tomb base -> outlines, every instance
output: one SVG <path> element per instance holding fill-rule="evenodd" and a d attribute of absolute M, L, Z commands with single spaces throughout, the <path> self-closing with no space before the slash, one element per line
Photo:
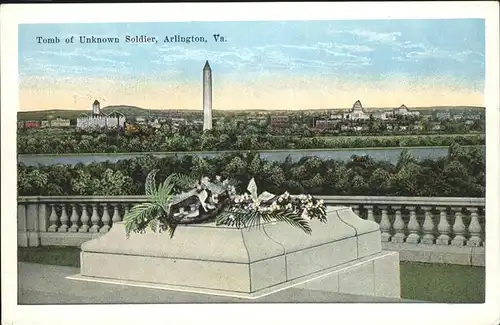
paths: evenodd
<path fill-rule="evenodd" d="M 124 224 L 115 222 L 109 233 L 82 244 L 81 261 L 81 273 L 72 279 L 151 287 L 162 289 L 194 292 L 254 299 L 294 286 L 315 290 L 396 298 L 400 298 L 399 256 L 397 252 L 382 251 L 379 225 L 375 222 L 364 220 L 355 215 L 351 209 L 346 207 L 328 207 L 327 214 L 328 220 L 325 224 L 315 220 L 310 221 L 312 232 L 309 236 L 301 230 L 281 222 L 264 224 L 259 228 L 239 229 L 211 224 L 202 224 L 179 226 L 173 238 L 164 233 L 131 234 L 130 238 L 126 238 Z"/>

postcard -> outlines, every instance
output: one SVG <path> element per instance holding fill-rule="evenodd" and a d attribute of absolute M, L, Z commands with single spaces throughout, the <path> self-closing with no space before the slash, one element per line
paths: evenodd
<path fill-rule="evenodd" d="M 202 321 L 232 322 L 247 314 L 247 322 L 304 320 L 312 314 L 356 324 L 368 320 L 422 322 L 421 316 L 460 323 L 494 324 L 499 318 L 498 283 L 498 187 L 498 16 L 494 14 L 497 3 L 438 3 L 336 4 L 257 4 L 31 5 L 2 7 L 2 173 L 7 176 L 2 179 L 2 251 L 4 289 L 5 323 L 17 324 L 127 321 L 133 323 L 153 314 L 156 321 L 190 323 Z M 263 311 L 276 313 L 268 319 Z"/>

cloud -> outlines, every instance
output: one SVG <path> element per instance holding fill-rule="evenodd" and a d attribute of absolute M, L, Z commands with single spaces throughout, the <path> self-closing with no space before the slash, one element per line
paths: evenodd
<path fill-rule="evenodd" d="M 125 74 L 124 65 L 114 62 L 116 64 L 103 66 L 95 65 L 62 64 L 56 64 L 52 62 L 46 57 L 39 57 L 35 58 L 31 57 L 24 57 L 21 65 L 20 63 L 20 76 L 35 75 L 54 75 L 63 76 L 68 74 L 77 75 L 106 74 Z"/>
<path fill-rule="evenodd" d="M 27 58 L 32 56 L 37 57 L 67 57 L 84 59 L 95 62 L 102 62 L 118 64 L 123 64 L 125 63 L 108 57 L 114 57 L 118 56 L 122 57 L 131 55 L 125 51 L 113 50 L 97 49 L 95 50 L 79 48 L 75 48 L 70 51 L 43 51 L 41 50 L 32 52 L 32 54 L 26 54 Z"/>
<path fill-rule="evenodd" d="M 477 55 L 481 56 L 481 53 L 475 52 L 470 50 L 466 51 L 457 51 L 445 49 L 441 49 L 430 45 L 425 45 L 421 43 L 417 44 L 408 44 L 406 41 L 403 45 L 399 55 L 392 57 L 392 59 L 403 62 L 417 62 L 428 59 L 440 59 L 451 60 L 455 61 L 459 63 L 464 63 L 468 61 L 473 55 Z M 404 52 L 403 48 L 404 49 L 411 49 L 410 51 Z M 476 59 L 474 62 L 478 62 Z"/>
<path fill-rule="evenodd" d="M 396 40 L 401 36 L 401 32 L 391 32 L 387 33 L 370 31 L 366 30 L 356 29 L 351 30 L 330 30 L 329 33 L 332 34 L 349 34 L 354 36 L 357 38 L 362 38 L 368 41 L 376 43 L 391 44 L 398 41 Z"/>
<path fill-rule="evenodd" d="M 399 52 L 399 54 L 391 57 L 394 60 L 404 62 L 417 62 L 428 59 L 445 59 L 463 63 L 470 59 L 471 55 L 477 55 L 481 56 L 482 54 L 478 52 L 468 51 L 459 51 L 439 48 L 430 44 L 418 43 L 406 40 L 402 40 L 402 33 L 397 31 L 395 32 L 377 32 L 365 30 L 356 29 L 352 30 L 331 30 L 330 34 L 346 34 L 351 35 L 358 39 L 380 45 L 390 46 L 393 51 Z M 359 45 L 358 50 L 364 49 L 364 45 Z M 345 45 L 340 45 L 339 47 L 345 47 Z M 369 46 L 366 50 L 371 49 Z"/>
<path fill-rule="evenodd" d="M 342 67 L 361 67 L 371 64 L 371 58 L 353 54 L 353 52 L 367 52 L 372 50 L 368 47 L 353 45 L 343 45 L 330 43 L 319 42 L 315 44 L 303 45 L 292 45 L 284 44 L 255 46 L 257 47 L 234 47 L 223 50 L 197 49 L 176 46 L 160 47 L 157 52 L 158 58 L 152 61 L 157 64 L 176 65 L 183 61 L 194 61 L 203 62 L 208 59 L 214 63 L 223 65 L 235 70 L 246 69 L 248 72 L 278 70 L 320 69 L 318 70 L 335 69 Z"/>
<path fill-rule="evenodd" d="M 54 51 L 40 50 L 23 53 L 20 59 L 19 66 L 20 74 L 25 75 L 56 74 L 60 75 L 69 74 L 77 74 L 75 75 L 98 73 L 117 73 L 124 74 L 129 66 L 129 63 L 123 60 L 123 57 L 130 56 L 130 53 L 121 50 L 95 49 L 75 48 L 69 51 Z M 62 62 L 61 59 L 67 59 Z M 115 59 L 118 57 L 122 59 Z"/>

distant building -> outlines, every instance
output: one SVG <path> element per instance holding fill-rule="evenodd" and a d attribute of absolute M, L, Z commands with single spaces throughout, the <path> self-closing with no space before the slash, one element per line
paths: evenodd
<path fill-rule="evenodd" d="M 276 127 L 280 127 L 285 125 L 288 124 L 289 120 L 289 117 L 287 116 L 271 116 L 270 121 L 271 126 Z"/>
<path fill-rule="evenodd" d="M 139 116 L 140 117 L 136 117 L 135 120 L 137 124 L 145 124 L 147 123 L 147 119 L 145 117 Z"/>
<path fill-rule="evenodd" d="M 332 112 L 330 115 L 330 120 L 341 120 L 343 118 L 343 114 L 341 113 L 336 113 Z"/>
<path fill-rule="evenodd" d="M 184 118 L 171 118 L 172 123 L 175 125 L 187 124 L 187 120 Z"/>
<path fill-rule="evenodd" d="M 28 129 L 31 128 L 39 128 L 41 126 L 41 122 L 39 121 L 27 121 L 25 122 L 24 123 L 24 127 Z"/>
<path fill-rule="evenodd" d="M 91 116 L 80 115 L 77 119 L 77 128 L 83 129 L 98 128 L 123 128 L 125 123 L 126 119 L 124 115 L 120 113 L 115 111 L 107 115 L 102 113 L 100 108 L 100 104 L 96 99 L 92 105 Z"/>
<path fill-rule="evenodd" d="M 360 101 L 358 99 L 347 113 L 344 113 L 343 118 L 349 120 L 362 120 L 369 119 L 370 117 L 370 113 L 366 112 L 363 107 Z"/>
<path fill-rule="evenodd" d="M 451 114 L 448 112 L 438 112 L 436 115 L 437 118 L 440 119 L 449 119 L 451 118 Z"/>
<path fill-rule="evenodd" d="M 55 128 L 70 127 L 70 120 L 68 119 L 61 119 L 60 118 L 50 121 L 50 127 Z M 42 123 L 44 122 L 43 120 Z"/>
<path fill-rule="evenodd" d="M 315 119 L 314 122 L 314 127 L 320 129 L 325 129 L 327 126 L 327 120 L 323 119 Z"/>
<path fill-rule="evenodd" d="M 50 127 L 50 121 L 46 120 L 42 120 L 41 123 L 41 128 L 46 128 Z"/>
<path fill-rule="evenodd" d="M 335 128 L 341 121 L 342 120 L 333 119 L 315 119 L 314 122 L 314 127 L 319 129 L 323 129 L 328 128 L 326 129 Z"/>
<path fill-rule="evenodd" d="M 100 116 L 101 114 L 100 105 L 99 101 L 95 100 L 92 106 L 92 115 L 95 116 Z"/>
<path fill-rule="evenodd" d="M 406 116 L 410 115 L 415 116 L 420 116 L 420 112 L 415 111 L 411 111 L 403 104 L 397 109 L 393 111 L 394 116 Z"/>
<path fill-rule="evenodd" d="M 360 101 L 357 99 L 352 108 L 348 112 L 344 112 L 342 118 L 348 120 L 367 120 L 372 118 L 376 119 L 387 120 L 393 117 L 393 111 L 365 111 Z"/>

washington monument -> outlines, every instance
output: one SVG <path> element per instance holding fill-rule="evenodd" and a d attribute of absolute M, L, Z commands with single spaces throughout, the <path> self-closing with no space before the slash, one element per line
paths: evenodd
<path fill-rule="evenodd" d="M 212 72 L 209 64 L 207 60 L 203 70 L 203 117 L 204 115 L 203 124 L 203 130 L 208 130 L 212 129 Z"/>

